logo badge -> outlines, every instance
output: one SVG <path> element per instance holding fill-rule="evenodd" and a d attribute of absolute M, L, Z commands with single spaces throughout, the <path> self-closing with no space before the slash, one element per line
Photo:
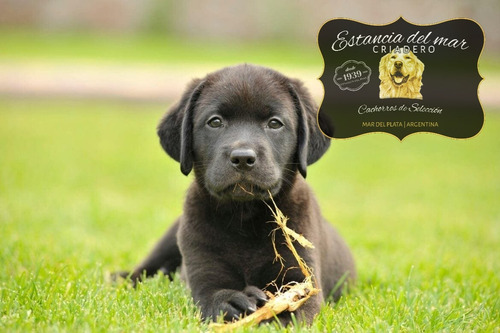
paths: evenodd
<path fill-rule="evenodd" d="M 333 79 L 336 85 L 342 90 L 357 91 L 370 82 L 371 70 L 364 62 L 358 62 L 354 60 L 350 60 L 335 69 L 335 75 Z"/>
<path fill-rule="evenodd" d="M 319 113 L 331 120 L 333 128 L 321 128 L 324 134 L 332 138 L 347 138 L 371 132 L 386 132 L 400 139 L 417 132 L 430 132 L 456 138 L 468 138 L 477 134 L 483 126 L 484 114 L 477 94 L 478 86 L 482 79 L 478 72 L 477 64 L 484 45 L 484 33 L 477 23 L 468 19 L 457 19 L 431 25 L 415 25 L 401 18 L 388 25 L 369 25 L 346 19 L 334 19 L 324 24 L 318 33 L 318 44 L 324 60 L 324 71 L 320 79 L 324 86 L 325 94 Z"/>

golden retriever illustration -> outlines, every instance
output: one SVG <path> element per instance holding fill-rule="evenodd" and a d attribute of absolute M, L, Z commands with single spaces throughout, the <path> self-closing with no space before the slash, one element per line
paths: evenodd
<path fill-rule="evenodd" d="M 424 65 L 410 50 L 407 54 L 401 50 L 393 50 L 392 52 L 387 54 L 381 58 L 379 66 L 380 91 L 379 99 L 392 98 L 399 98 L 422 99 L 423 97 L 420 91 L 422 84 L 422 76 L 424 69 Z"/>

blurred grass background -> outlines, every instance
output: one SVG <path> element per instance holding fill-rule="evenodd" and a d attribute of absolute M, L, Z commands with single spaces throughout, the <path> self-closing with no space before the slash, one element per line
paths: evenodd
<path fill-rule="evenodd" d="M 219 14 L 197 0 L 186 1 L 172 13 L 174 2 L 166 2 L 165 9 L 156 1 L 143 24 L 122 25 L 123 14 L 135 2 L 120 0 L 104 11 L 101 6 L 110 1 L 22 2 L 0 1 L 0 264 L 5 274 L 0 274 L 0 331 L 206 331 L 187 291 L 178 280 L 152 279 L 136 290 L 105 280 L 110 271 L 130 268 L 140 260 L 181 211 L 185 191 L 192 178 L 181 175 L 178 164 L 165 156 L 154 133 L 157 122 L 190 78 L 203 75 L 209 70 L 239 62 L 251 62 L 276 68 L 303 78 L 321 100 L 314 87 L 324 65 L 315 40 L 318 28 L 330 17 L 348 17 L 371 23 L 387 23 L 397 19 L 389 9 L 400 2 L 349 4 L 321 1 L 315 6 L 283 2 L 231 5 Z M 424 1 L 401 10 L 404 17 L 416 23 L 431 23 L 459 16 L 474 17 L 484 26 L 487 43 L 478 68 L 485 79 L 479 90 L 485 113 L 485 126 L 476 137 L 462 141 L 431 134 L 414 134 L 401 142 L 387 134 L 370 134 L 347 140 L 335 140 L 325 157 L 308 169 L 308 177 L 326 217 L 339 229 L 353 250 L 360 276 L 358 287 L 336 305 L 325 306 L 311 329 L 299 327 L 298 331 L 496 331 L 500 325 L 498 245 L 500 241 L 500 149 L 500 106 L 497 95 L 499 81 L 497 3 L 493 1 Z M 196 5 L 211 11 L 193 16 L 189 12 Z M 280 328 L 260 327 L 261 331 L 274 331 Z M 104 14 L 91 20 L 93 12 Z"/>
<path fill-rule="evenodd" d="M 313 49 L 302 47 L 290 41 L 235 41 L 230 43 L 221 40 L 185 39 L 179 36 L 160 34 L 142 34 L 132 35 L 94 34 L 87 32 L 72 32 L 68 33 L 54 32 L 48 32 L 42 33 L 30 30 L 6 29 L 0 31 L 2 46 L 1 58 L 32 61 L 37 60 L 62 61 L 73 60 L 99 62 L 144 63 L 161 64 L 167 63 L 180 64 L 191 63 L 198 64 L 202 62 L 214 63 L 218 65 L 245 61 L 255 63 L 265 63 L 271 65 L 284 64 L 291 64 L 301 66 L 310 66 L 322 62 L 321 55 Z"/>

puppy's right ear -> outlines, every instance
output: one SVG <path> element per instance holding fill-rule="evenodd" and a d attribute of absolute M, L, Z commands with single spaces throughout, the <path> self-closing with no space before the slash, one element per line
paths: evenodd
<path fill-rule="evenodd" d="M 181 170 L 183 174 L 188 175 L 192 169 L 193 165 L 193 151 L 192 147 L 193 129 L 193 113 L 198 99 L 204 86 L 205 81 L 201 79 L 194 79 L 188 86 L 182 96 L 181 100 L 170 108 L 160 122 L 157 128 L 157 133 L 160 139 L 160 143 L 168 155 L 181 164 Z"/>
<path fill-rule="evenodd" d="M 389 53 L 387 54 L 381 58 L 379 65 L 379 79 L 381 80 L 385 80 L 386 78 L 387 72 L 386 74 L 387 68 L 387 63 L 392 54 L 393 53 Z"/>

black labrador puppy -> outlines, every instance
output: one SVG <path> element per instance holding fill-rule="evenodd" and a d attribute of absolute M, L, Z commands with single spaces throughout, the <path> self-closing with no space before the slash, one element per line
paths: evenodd
<path fill-rule="evenodd" d="M 272 292 L 282 285 L 292 281 L 302 282 L 304 277 L 294 258 L 285 245 L 282 235 L 277 232 L 275 242 L 278 252 L 284 257 L 285 269 L 276 261 L 270 234 L 276 226 L 268 206 L 271 192 L 277 205 L 289 219 L 288 227 L 303 235 L 315 245 L 315 249 L 306 249 L 296 245 L 299 254 L 313 270 L 321 291 L 297 310 L 298 319 L 310 322 L 319 311 L 323 299 L 331 295 L 336 299 L 340 296 L 345 282 L 354 280 L 356 275 L 353 259 L 347 246 L 331 225 L 323 218 L 315 198 L 304 180 L 307 166 L 320 158 L 329 146 L 329 139 L 320 132 L 317 122 L 317 107 L 300 81 L 288 78 L 274 70 L 246 64 L 220 70 L 192 82 L 187 88 L 180 101 L 169 110 L 158 126 L 158 133 L 162 146 L 171 157 L 180 163 L 181 172 L 187 175 L 193 170 L 196 178 L 188 190 L 183 214 L 166 233 L 146 259 L 129 275 L 135 281 L 160 271 L 169 275 L 181 267 L 181 276 L 188 284 L 204 318 L 215 318 L 222 314 L 227 321 L 252 313 L 267 300 L 264 288 Z M 287 325 L 292 317 L 288 313 L 280 315 L 280 320 Z M 267 285 L 275 280 L 278 285 Z"/>

